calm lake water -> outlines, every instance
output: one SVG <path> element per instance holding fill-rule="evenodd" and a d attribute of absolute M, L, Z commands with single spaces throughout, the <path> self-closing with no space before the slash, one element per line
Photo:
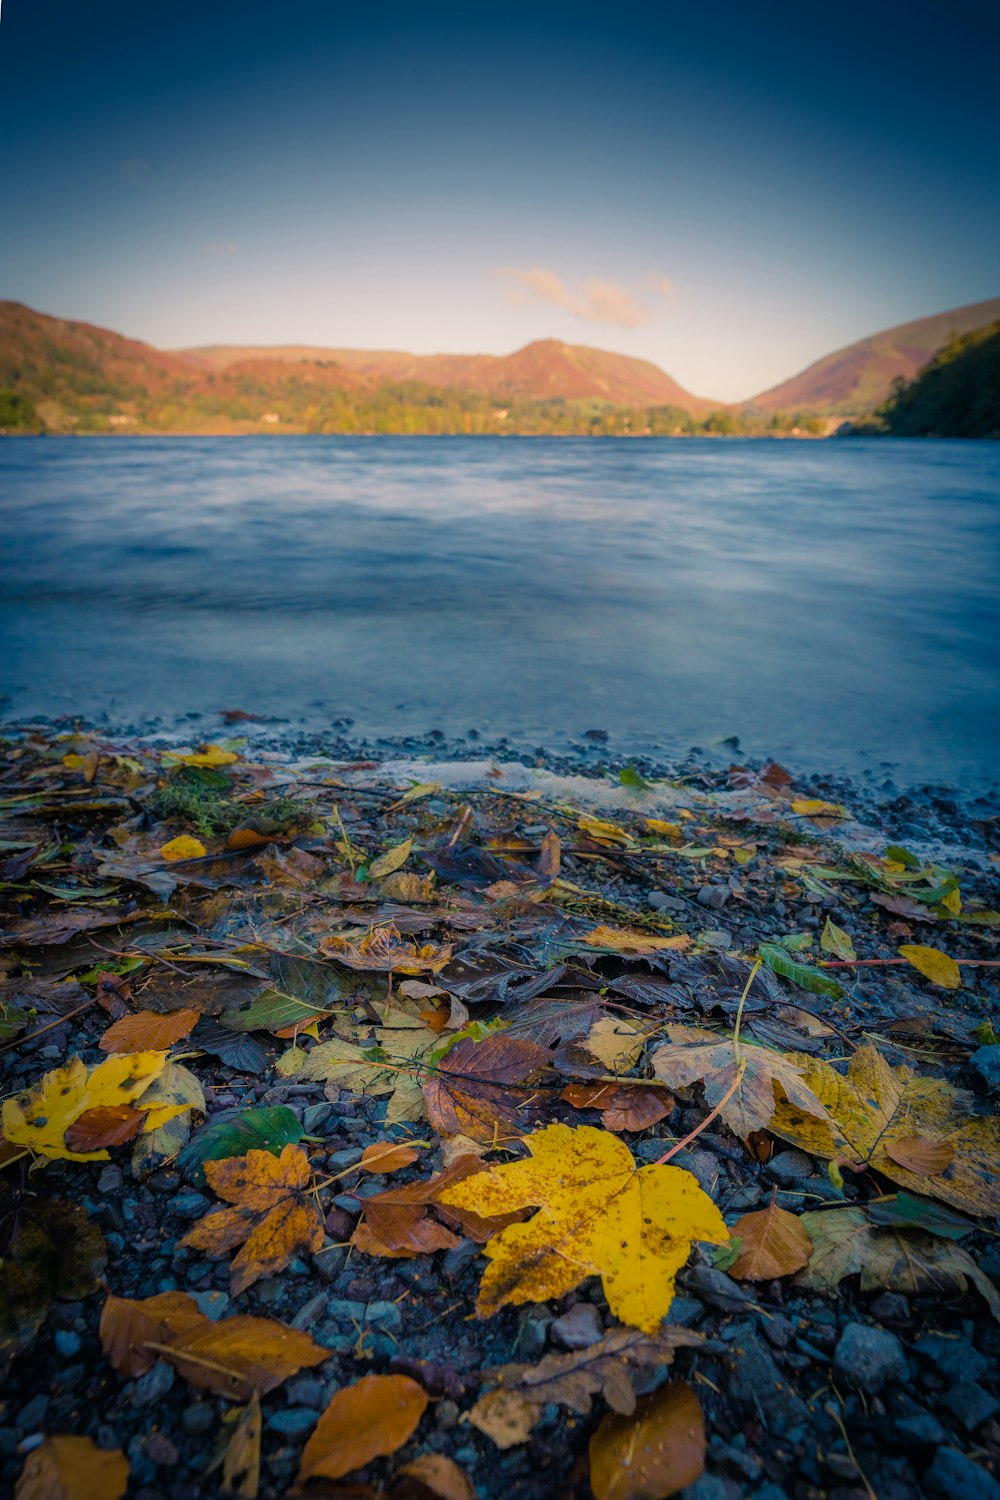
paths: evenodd
<path fill-rule="evenodd" d="M 76 712 L 120 725 L 235 707 L 320 727 L 349 716 L 358 735 L 478 731 L 524 743 L 565 744 L 592 726 L 612 731 L 612 750 L 674 752 L 739 734 L 744 754 L 773 755 L 800 769 L 864 771 L 892 761 L 901 781 L 942 780 L 970 789 L 994 778 L 1000 718 L 1000 443 L 263 438 L 223 439 L 10 439 L 0 443 L 0 687 L 5 717 Z"/>

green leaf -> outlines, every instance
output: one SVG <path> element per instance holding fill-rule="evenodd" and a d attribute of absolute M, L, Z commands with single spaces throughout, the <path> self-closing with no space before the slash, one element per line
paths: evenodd
<path fill-rule="evenodd" d="M 15 1037 L 27 1026 L 27 1017 L 23 1011 L 5 1002 L 0 1001 L 0 1040 L 5 1040 Z"/>
<path fill-rule="evenodd" d="M 318 1013 L 331 1014 L 327 1008 L 276 989 L 270 989 L 263 992 L 247 1008 L 232 1007 L 222 1012 L 221 1021 L 232 1030 L 246 1032 L 256 1030 L 276 1032 L 304 1021 Z"/>
<path fill-rule="evenodd" d="M 841 998 L 845 993 L 843 987 L 836 981 L 814 968 L 794 960 L 782 946 L 762 942 L 758 948 L 759 955 L 767 966 L 775 973 L 790 980 L 808 992 L 827 995 L 834 998 Z"/>
<path fill-rule="evenodd" d="M 728 1244 L 715 1248 L 711 1253 L 711 1260 L 714 1268 L 727 1272 L 735 1263 L 742 1252 L 743 1240 L 738 1236 L 732 1236 Z"/>
<path fill-rule="evenodd" d="M 291 1108 L 282 1105 L 238 1112 L 207 1125 L 198 1132 L 177 1158 L 177 1166 L 189 1180 L 199 1186 L 205 1184 L 204 1163 L 244 1155 L 251 1149 L 265 1150 L 278 1157 L 285 1145 L 298 1143 L 305 1133 Z"/>
<path fill-rule="evenodd" d="M 621 786 L 639 792 L 647 790 L 652 784 L 640 775 L 631 763 L 619 772 L 619 782 Z"/>
<path fill-rule="evenodd" d="M 957 1240 L 976 1229 L 977 1225 L 938 1203 L 910 1195 L 903 1190 L 892 1197 L 871 1202 L 865 1208 L 871 1223 L 879 1227 L 916 1228 L 943 1238 Z"/>
<path fill-rule="evenodd" d="M 915 856 L 902 846 L 894 845 L 888 845 L 885 851 L 885 858 L 901 864 L 910 869 L 919 869 L 919 862 Z"/>

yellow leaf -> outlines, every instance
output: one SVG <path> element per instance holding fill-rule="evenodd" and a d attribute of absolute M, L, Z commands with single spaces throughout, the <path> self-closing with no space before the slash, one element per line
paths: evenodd
<path fill-rule="evenodd" d="M 690 939 L 687 934 L 664 936 L 646 932 L 614 928 L 609 926 L 598 926 L 581 937 L 581 941 L 593 947 L 639 955 L 665 949 L 682 949 L 690 945 Z"/>
<path fill-rule="evenodd" d="M 581 815 L 578 821 L 578 826 L 581 832 L 594 842 L 608 846 L 629 846 L 635 841 L 628 832 L 616 824 L 585 815 Z"/>
<path fill-rule="evenodd" d="M 961 975 L 959 967 L 953 959 L 938 949 L 923 945 L 903 945 L 898 950 L 900 955 L 904 958 L 925 977 L 939 986 L 950 989 L 958 989 L 961 985 Z"/>
<path fill-rule="evenodd" d="M 188 835 L 181 835 L 161 846 L 159 851 L 163 858 L 169 862 L 183 861 L 200 858 L 207 854 L 207 848 L 198 839 Z"/>
<path fill-rule="evenodd" d="M 672 1166 L 636 1166 L 627 1147 L 612 1134 L 586 1125 L 574 1129 L 557 1123 L 524 1138 L 530 1158 L 490 1168 L 443 1191 L 442 1203 L 492 1217 L 533 1206 L 539 1210 L 529 1222 L 513 1224 L 491 1238 L 484 1251 L 491 1263 L 484 1276 L 477 1307 L 487 1317 L 504 1305 L 547 1300 L 565 1295 L 593 1273 L 601 1276 L 610 1308 L 620 1320 L 652 1333 L 659 1325 L 673 1298 L 675 1273 L 686 1262 L 693 1240 L 726 1243 L 730 1235 L 717 1209 L 689 1172 Z"/>
<path fill-rule="evenodd" d="M 589 1442 L 590 1483 L 596 1500 L 662 1500 L 693 1484 L 704 1471 L 706 1443 L 704 1418 L 697 1397 L 685 1382 L 678 1381 L 667 1385 L 640 1400 L 631 1416 L 614 1411 L 606 1415 Z"/>
<path fill-rule="evenodd" d="M 412 850 L 412 839 L 408 838 L 390 849 L 370 863 L 368 874 L 370 879 L 380 879 L 391 874 L 402 866 L 409 857 Z"/>
<path fill-rule="evenodd" d="M 300 1481 L 316 1476 L 337 1479 L 365 1465 L 375 1458 L 393 1453 L 413 1435 L 428 1404 L 427 1394 L 417 1382 L 404 1375 L 371 1375 L 337 1391 L 332 1397 L 305 1446 L 298 1477 Z"/>
<path fill-rule="evenodd" d="M 821 1059 L 793 1053 L 806 1083 L 828 1110 L 827 1119 L 810 1118 L 785 1101 L 776 1110 L 768 1128 L 775 1134 L 819 1158 L 865 1162 L 916 1195 L 936 1197 L 958 1209 L 982 1216 L 1000 1214 L 1000 1181 L 995 1168 L 1000 1155 L 1000 1120 L 975 1113 L 975 1096 L 936 1078 L 919 1076 L 904 1066 L 892 1067 L 875 1047 L 867 1043 L 853 1053 L 846 1078 Z M 894 1161 L 890 1148 L 918 1137 L 936 1142 L 948 1138 L 955 1151 L 950 1164 L 938 1175 L 923 1175 Z"/>
<path fill-rule="evenodd" d="M 645 823 L 646 828 L 652 833 L 677 839 L 683 835 L 679 824 L 655 818 L 646 818 Z"/>
<path fill-rule="evenodd" d="M 129 1463 L 120 1449 L 111 1450 L 99 1449 L 89 1437 L 61 1435 L 47 1438 L 26 1459 L 16 1487 L 15 1500 L 119 1500 L 128 1487 Z"/>
<path fill-rule="evenodd" d="M 954 916 L 959 916 L 962 911 L 962 901 L 960 893 L 957 887 L 947 894 L 940 904 Z"/>
<path fill-rule="evenodd" d="M 791 803 L 792 811 L 797 815 L 809 817 L 834 817 L 843 818 L 847 816 L 847 811 L 842 805 L 819 799 L 797 799 Z"/>
<path fill-rule="evenodd" d="M 834 954 L 837 958 L 849 961 L 855 960 L 856 954 L 852 941 L 848 933 L 836 924 L 827 916 L 820 939 L 820 945 L 823 951 Z"/>
<path fill-rule="evenodd" d="M 109 1151 L 74 1152 L 65 1146 L 65 1132 L 86 1110 L 134 1103 L 161 1072 L 168 1058 L 165 1051 L 149 1051 L 112 1056 L 89 1072 L 79 1057 L 44 1075 L 33 1088 L 2 1102 L 2 1128 L 4 1139 L 50 1157 L 77 1160 L 107 1160 Z M 142 1130 L 152 1130 L 190 1106 L 162 1105 L 155 1105 L 146 1115 Z"/>
<path fill-rule="evenodd" d="M 239 757 L 233 752 L 224 750 L 216 744 L 208 744 L 203 751 L 187 754 L 179 754 L 172 752 L 165 753 L 164 760 L 169 760 L 171 763 L 203 768 L 216 768 L 235 763 Z"/>

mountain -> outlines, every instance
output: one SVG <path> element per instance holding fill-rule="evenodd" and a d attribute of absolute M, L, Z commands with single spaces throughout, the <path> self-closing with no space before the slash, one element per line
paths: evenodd
<path fill-rule="evenodd" d="M 952 337 L 981 329 L 1000 319 L 1000 297 L 890 328 L 826 356 L 797 375 L 753 398 L 745 407 L 766 412 L 789 411 L 809 411 L 826 415 L 858 415 L 872 411 L 889 397 L 895 379 L 911 380 Z"/>
<path fill-rule="evenodd" d="M 894 436 L 917 437 L 1000 438 L 1000 320 L 986 328 L 955 336 L 913 380 L 895 389 L 893 395 L 860 430 L 884 431 Z"/>
<path fill-rule="evenodd" d="M 603 401 L 621 405 L 674 406 L 695 415 L 703 415 L 720 405 L 692 395 L 651 362 L 583 346 L 564 344 L 556 340 L 538 340 L 509 355 L 416 355 L 394 351 L 372 351 L 304 346 L 248 347 L 219 345 L 175 351 L 174 357 L 200 369 L 225 372 L 248 360 L 278 361 L 296 365 L 333 363 L 376 384 L 414 382 L 508 399 L 587 401 Z"/>

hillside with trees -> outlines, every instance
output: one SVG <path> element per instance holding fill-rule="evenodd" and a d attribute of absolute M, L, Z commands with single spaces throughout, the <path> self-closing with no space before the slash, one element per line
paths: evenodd
<path fill-rule="evenodd" d="M 894 436 L 919 437 L 1000 438 L 1000 319 L 990 327 L 953 338 L 912 382 L 898 382 L 893 394 L 876 415 L 872 428 Z"/>

